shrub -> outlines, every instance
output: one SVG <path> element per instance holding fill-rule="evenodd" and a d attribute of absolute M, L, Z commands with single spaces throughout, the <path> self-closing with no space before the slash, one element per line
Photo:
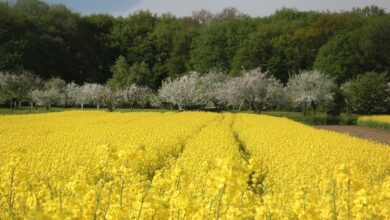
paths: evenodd
<path fill-rule="evenodd" d="M 342 88 L 346 101 L 348 112 L 354 112 L 362 114 L 372 114 L 385 113 L 390 110 L 390 87 L 388 83 L 388 75 L 385 73 L 381 73 L 370 72 L 360 75 L 355 79 L 348 82 L 343 85 Z"/>

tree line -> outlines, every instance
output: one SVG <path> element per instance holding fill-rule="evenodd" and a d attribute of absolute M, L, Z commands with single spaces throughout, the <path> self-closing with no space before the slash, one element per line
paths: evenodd
<path fill-rule="evenodd" d="M 390 15 L 380 8 L 373 6 L 341 12 L 298 11 L 294 9 L 282 8 L 270 16 L 262 17 L 251 17 L 240 12 L 234 8 L 226 8 L 219 13 L 214 14 L 206 10 L 197 11 L 187 17 L 177 17 L 168 13 L 159 16 L 148 11 L 137 11 L 125 17 L 116 17 L 106 14 L 96 14 L 83 16 L 62 5 L 48 4 L 38 0 L 18 0 L 11 2 L 0 2 L 0 71 L 28 71 L 46 80 L 52 77 L 59 77 L 68 82 L 74 81 L 79 84 L 88 83 L 104 83 L 113 76 L 113 67 L 117 63 L 124 63 L 129 67 L 128 73 L 133 75 L 132 82 L 142 86 L 147 86 L 155 90 L 159 88 L 163 80 L 168 77 L 175 78 L 191 71 L 206 72 L 214 68 L 230 76 L 239 75 L 242 71 L 260 67 L 285 84 L 290 75 L 302 70 L 317 69 L 333 78 L 340 84 L 367 71 L 384 72 L 390 70 Z"/>
<path fill-rule="evenodd" d="M 285 85 L 272 75 L 257 68 L 252 70 L 244 72 L 238 76 L 231 76 L 213 70 L 205 74 L 194 72 L 175 78 L 168 78 L 163 81 L 161 86 L 156 92 L 146 86 L 140 86 L 134 83 L 122 84 L 112 80 L 105 84 L 89 83 L 78 85 L 73 82 L 67 83 L 59 78 L 52 78 L 48 80 L 43 80 L 29 72 L 24 72 L 17 75 L 10 73 L 0 73 L 0 103 L 8 103 L 11 109 L 20 107 L 22 103 L 28 103 L 31 109 L 35 106 L 42 106 L 48 109 L 54 105 L 63 107 L 93 105 L 97 108 L 106 107 L 113 112 L 117 107 L 162 108 L 176 108 L 183 110 L 249 110 L 259 113 L 265 110 L 277 110 L 281 109 L 295 110 L 300 109 L 306 116 L 310 110 L 315 113 L 319 107 L 327 110 L 338 111 L 333 113 L 336 117 L 343 108 L 334 105 L 342 105 L 350 113 L 354 112 L 371 114 L 390 112 L 390 85 L 387 74 L 380 74 L 373 72 L 369 72 L 345 83 L 340 87 L 328 76 L 317 71 L 303 71 L 290 77 Z"/>
<path fill-rule="evenodd" d="M 245 74 L 258 67 L 283 88 L 300 73 L 318 71 L 334 84 L 332 109 L 360 112 L 389 112 L 383 99 L 373 104 L 382 106 L 371 110 L 365 105 L 356 110 L 357 102 L 363 101 L 353 96 L 363 90 L 370 90 L 377 81 L 366 82 L 374 76 L 365 73 L 376 72 L 387 83 L 390 66 L 390 15 L 383 9 L 373 6 L 340 12 L 299 11 L 294 9 L 284 8 L 267 17 L 252 17 L 240 12 L 234 8 L 226 8 L 215 14 L 205 10 L 195 11 L 192 16 L 179 17 L 169 14 L 156 15 L 148 11 L 138 11 L 123 17 L 116 17 L 106 14 L 96 14 L 83 16 L 62 5 L 48 4 L 38 0 L 18 0 L 11 2 L 0 2 L 0 70 L 5 75 L 23 79 L 25 74 L 39 78 L 41 92 L 53 86 L 45 83 L 68 85 L 72 82 L 76 85 L 92 85 L 112 91 L 126 90 L 132 85 L 156 94 L 169 82 L 173 83 L 187 77 L 194 77 L 191 73 L 196 71 L 201 79 L 210 72 L 219 73 L 219 77 L 231 78 L 244 77 Z M 4 89 L 0 94 L 8 104 L 28 100 L 20 95 L 6 95 Z M 229 106 L 245 108 L 262 109 L 247 101 L 238 105 L 229 100 Z M 347 88 L 356 92 L 344 93 Z M 311 108 L 316 108 L 315 104 L 306 104 Z M 229 86 L 236 86 L 229 79 Z M 376 99 L 368 96 L 364 99 Z"/>

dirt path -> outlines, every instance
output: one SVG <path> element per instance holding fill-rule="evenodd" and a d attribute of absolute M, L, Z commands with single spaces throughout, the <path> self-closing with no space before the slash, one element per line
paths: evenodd
<path fill-rule="evenodd" d="M 353 136 L 372 140 L 390 145 L 390 132 L 388 131 L 382 130 L 380 129 L 370 128 L 358 126 L 338 125 L 325 125 L 323 126 L 315 126 L 315 128 L 323 129 L 340 132 L 343 133 L 347 133 Z"/>

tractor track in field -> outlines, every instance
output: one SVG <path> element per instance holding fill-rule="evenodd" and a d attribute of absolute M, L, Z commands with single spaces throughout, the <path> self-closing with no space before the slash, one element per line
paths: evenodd
<path fill-rule="evenodd" d="M 261 197 L 265 194 L 266 190 L 266 188 L 264 184 L 264 182 L 267 177 L 267 173 L 263 170 L 252 170 L 248 173 L 248 177 L 247 184 L 249 190 Z M 234 129 L 234 124 L 237 119 L 237 116 L 235 115 L 230 125 L 233 136 L 238 145 L 238 149 L 241 157 L 247 164 L 250 164 L 252 155 L 244 142 L 240 137 L 239 133 Z"/>
<path fill-rule="evenodd" d="M 352 136 L 370 140 L 381 143 L 385 144 L 390 145 L 390 132 L 385 130 L 375 128 L 371 128 L 352 125 L 325 125 L 321 126 L 313 126 L 318 129 L 323 129 L 338 132 L 348 134 Z"/>
<path fill-rule="evenodd" d="M 230 125 L 230 129 L 236 142 L 237 142 L 241 158 L 242 157 L 248 164 L 251 156 L 251 155 L 245 144 L 240 138 L 238 132 L 234 130 L 234 124 L 237 116 L 235 115 L 234 114 L 232 121 Z"/>
<path fill-rule="evenodd" d="M 174 160 L 177 161 L 184 151 L 188 143 L 199 134 L 200 134 L 203 129 L 204 129 L 212 123 L 216 121 L 221 121 L 223 120 L 223 116 L 216 116 L 216 117 L 207 122 L 203 125 L 198 128 L 195 132 L 185 137 L 181 140 L 180 148 L 179 152 L 175 153 L 168 153 L 168 156 L 173 156 Z M 168 163 L 165 163 L 160 166 L 159 166 L 148 175 L 149 176 L 148 179 L 152 182 L 156 173 L 165 169 L 169 169 L 172 164 Z M 164 160 L 167 161 L 168 157 Z"/>

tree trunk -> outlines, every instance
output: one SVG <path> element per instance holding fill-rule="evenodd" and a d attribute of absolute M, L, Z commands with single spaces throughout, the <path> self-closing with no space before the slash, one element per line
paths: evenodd
<path fill-rule="evenodd" d="M 18 107 L 20 110 L 22 102 L 23 101 L 19 101 L 18 103 Z"/>
<path fill-rule="evenodd" d="M 243 104 L 242 102 L 239 104 L 238 111 L 241 111 L 242 105 Z"/>
<path fill-rule="evenodd" d="M 110 104 L 107 106 L 109 111 L 112 112 L 113 112 L 113 106 L 114 105 Z"/>
<path fill-rule="evenodd" d="M 261 104 L 259 107 L 256 103 L 253 103 L 253 109 L 254 109 L 256 114 L 260 114 L 260 112 L 261 106 L 260 108 Z"/>
<path fill-rule="evenodd" d="M 311 105 L 312 105 L 314 115 L 314 119 L 316 117 L 316 113 L 317 105 L 312 101 Z"/>
<path fill-rule="evenodd" d="M 307 106 L 306 101 L 303 105 L 303 115 L 306 116 L 307 114 Z"/>
<path fill-rule="evenodd" d="M 11 98 L 10 107 L 11 107 L 11 111 L 12 113 L 14 109 L 13 108 L 13 99 Z"/>
<path fill-rule="evenodd" d="M 100 109 L 100 106 L 98 102 L 96 105 L 97 109 Z"/>
<path fill-rule="evenodd" d="M 84 104 L 82 102 L 81 104 L 81 109 L 85 108 L 84 107 Z"/>

